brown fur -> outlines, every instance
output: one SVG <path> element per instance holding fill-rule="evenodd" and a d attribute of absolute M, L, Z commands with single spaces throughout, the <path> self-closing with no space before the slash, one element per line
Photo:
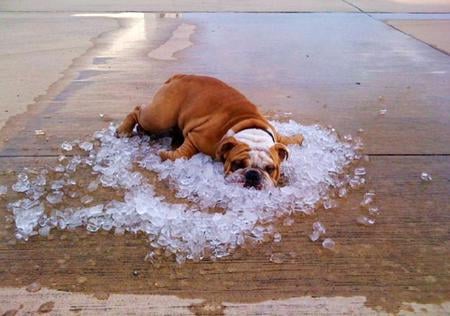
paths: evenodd
<path fill-rule="evenodd" d="M 183 144 L 177 150 L 160 152 L 161 158 L 174 160 L 181 157 L 189 158 L 199 152 L 203 153 L 224 161 L 225 171 L 229 170 L 229 164 L 245 152 L 243 145 L 223 147 L 227 138 L 223 139 L 224 135 L 231 129 L 236 132 L 249 128 L 269 129 L 274 131 L 276 141 L 282 144 L 301 144 L 303 137 L 299 135 L 288 137 L 278 134 L 266 119 L 261 115 L 256 106 L 238 91 L 221 81 L 211 77 L 191 75 L 176 75 L 167 80 L 155 95 L 151 103 L 136 107 L 124 120 L 117 131 L 120 136 L 130 136 L 135 125 L 139 124 L 140 128 L 151 134 L 160 134 L 171 130 L 175 128 L 180 130 L 184 138 Z M 281 155 L 279 149 L 274 148 L 272 155 L 277 168 L 285 157 Z"/>

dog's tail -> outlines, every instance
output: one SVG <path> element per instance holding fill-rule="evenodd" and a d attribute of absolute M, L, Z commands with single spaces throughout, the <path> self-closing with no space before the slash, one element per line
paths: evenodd
<path fill-rule="evenodd" d="M 180 79 L 185 77 L 188 75 L 184 74 L 176 74 L 174 75 L 167 80 L 166 79 L 165 84 L 167 84 L 176 79 Z"/>

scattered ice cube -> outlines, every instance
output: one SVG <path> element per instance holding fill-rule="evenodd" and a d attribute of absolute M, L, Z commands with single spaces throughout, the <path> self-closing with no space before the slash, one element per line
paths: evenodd
<path fill-rule="evenodd" d="M 380 211 L 378 207 L 372 206 L 374 207 L 369 207 L 369 209 L 368 210 L 371 215 L 379 215 L 380 213 Z"/>
<path fill-rule="evenodd" d="M 336 208 L 338 205 L 336 200 L 329 198 L 328 198 L 323 201 L 323 205 L 324 209 L 327 209 Z"/>
<path fill-rule="evenodd" d="M 86 204 L 91 204 L 89 203 L 93 202 L 94 198 L 92 196 L 88 195 L 85 195 L 80 198 L 81 203 Z"/>
<path fill-rule="evenodd" d="M 432 181 L 432 179 L 431 175 L 425 172 L 422 172 L 420 176 L 421 180 L 424 182 L 428 182 Z"/>
<path fill-rule="evenodd" d="M 47 182 L 46 177 L 45 178 L 44 174 L 39 174 L 35 179 L 33 182 L 34 185 L 39 186 L 45 186 Z"/>
<path fill-rule="evenodd" d="M 356 219 L 357 223 L 361 225 L 368 226 L 373 225 L 375 222 L 376 221 L 365 216 L 358 216 Z"/>
<path fill-rule="evenodd" d="M 99 182 L 97 180 L 93 180 L 95 181 L 90 182 L 87 187 L 87 191 L 89 192 L 93 192 L 97 190 L 99 185 Z"/>
<path fill-rule="evenodd" d="M 65 184 L 65 180 L 56 180 L 51 183 L 51 189 L 56 191 L 61 189 L 63 188 Z"/>
<path fill-rule="evenodd" d="M 46 134 L 47 133 L 43 130 L 35 130 L 34 132 L 36 136 L 42 136 Z"/>
<path fill-rule="evenodd" d="M 366 171 L 364 167 L 359 167 L 355 169 L 354 174 L 357 176 L 364 176 L 366 173 Z"/>
<path fill-rule="evenodd" d="M 349 184 L 352 189 L 356 189 L 364 185 L 365 183 L 365 178 L 358 176 L 355 175 L 354 177 L 350 179 Z"/>
<path fill-rule="evenodd" d="M 273 239 L 273 241 L 277 243 L 280 242 L 281 242 L 282 237 L 280 233 L 275 233 Z"/>
<path fill-rule="evenodd" d="M 309 235 L 310 240 L 314 242 L 318 240 L 320 237 L 321 233 L 315 230 Z"/>
<path fill-rule="evenodd" d="M 75 199 L 73 198 L 78 198 L 80 195 L 81 194 L 77 191 L 69 191 L 67 194 L 70 198 Z"/>
<path fill-rule="evenodd" d="M 30 284 L 26 287 L 26 290 L 29 292 L 35 293 L 33 292 L 38 292 L 41 288 L 41 284 L 38 282 L 34 282 Z"/>
<path fill-rule="evenodd" d="M 0 185 L 0 196 L 6 194 L 8 190 L 7 186 L 4 185 Z"/>
<path fill-rule="evenodd" d="M 366 194 L 365 192 L 363 199 L 360 204 L 365 207 L 372 203 L 375 196 L 375 193 L 373 192 L 367 192 Z"/>
<path fill-rule="evenodd" d="M 272 262 L 276 264 L 280 264 L 283 263 L 285 258 L 284 258 L 283 254 L 277 253 L 271 255 L 269 260 Z"/>
<path fill-rule="evenodd" d="M 61 149 L 63 149 L 65 151 L 71 151 L 73 148 L 72 144 L 68 142 L 63 142 L 61 145 Z"/>
<path fill-rule="evenodd" d="M 59 155 L 58 157 L 58 161 L 61 162 L 65 160 L 66 160 L 67 157 L 64 155 Z"/>
<path fill-rule="evenodd" d="M 24 173 L 19 173 L 17 177 L 17 181 L 12 187 L 13 191 L 18 192 L 25 192 L 30 189 L 30 181 L 29 183 L 28 175 Z"/>
<path fill-rule="evenodd" d="M 379 115 L 383 116 L 387 113 L 387 109 L 383 109 L 379 110 Z"/>
<path fill-rule="evenodd" d="M 58 165 L 54 168 L 55 173 L 56 172 L 61 173 L 65 172 L 65 167 L 63 165 L 60 164 Z"/>
<path fill-rule="evenodd" d="M 341 198 L 347 195 L 348 191 L 346 187 L 343 187 L 339 188 L 338 192 L 338 196 Z"/>
<path fill-rule="evenodd" d="M 294 219 L 290 218 L 292 217 L 288 217 L 283 221 L 283 225 L 288 226 L 292 226 L 290 225 L 294 224 Z"/>
<path fill-rule="evenodd" d="M 322 243 L 323 248 L 330 249 L 328 250 L 333 250 L 335 247 L 335 242 L 330 238 L 325 238 Z"/>
<path fill-rule="evenodd" d="M 93 143 L 89 142 L 83 142 L 79 144 L 79 146 L 82 150 L 87 151 L 91 151 L 93 148 Z"/>
<path fill-rule="evenodd" d="M 50 232 L 51 228 L 50 226 L 44 226 L 39 229 L 39 235 L 43 237 L 48 237 Z"/>
<path fill-rule="evenodd" d="M 318 231 L 321 234 L 325 234 L 326 232 L 325 226 L 322 223 L 318 221 L 317 221 L 313 223 L 313 229 L 314 231 Z"/>
<path fill-rule="evenodd" d="M 317 221 L 313 223 L 313 230 L 311 234 L 309 236 L 310 240 L 314 242 L 315 241 L 317 241 L 320 237 L 321 235 L 326 233 L 326 230 L 324 226 L 321 222 Z"/>
<path fill-rule="evenodd" d="M 51 204 L 56 204 L 61 203 L 63 199 L 64 193 L 59 191 L 55 191 L 55 192 L 50 193 L 46 196 L 46 200 Z"/>

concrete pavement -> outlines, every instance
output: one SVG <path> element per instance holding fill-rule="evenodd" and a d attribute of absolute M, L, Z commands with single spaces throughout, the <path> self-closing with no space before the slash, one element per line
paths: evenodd
<path fill-rule="evenodd" d="M 180 267 L 167 258 L 154 267 L 141 259 L 149 244 L 142 236 L 114 236 L 108 233 L 55 232 L 48 238 L 36 237 L 26 243 L 15 242 L 13 226 L 5 218 L 5 207 L 11 196 L 0 197 L 0 311 L 36 312 L 42 304 L 53 302 L 52 314 L 64 314 L 70 311 L 83 314 L 116 313 L 133 313 L 224 314 L 322 313 L 327 314 L 449 314 L 450 288 L 448 230 L 449 180 L 449 58 L 444 46 L 437 50 L 426 44 L 441 45 L 438 36 L 426 37 L 390 17 L 387 21 L 363 13 L 267 14 L 168 14 L 68 12 L 2 13 L 0 32 L 2 37 L 0 66 L 6 73 L 0 96 L 9 98 L 1 106 L 21 114 L 6 122 L 0 132 L 0 182 L 10 184 L 14 181 L 14 172 L 24 167 L 53 166 L 59 153 L 59 144 L 64 140 L 86 137 L 109 124 L 97 114 L 105 113 L 116 122 L 135 105 L 147 101 L 159 85 L 174 72 L 193 72 L 218 76 L 239 88 L 272 117 L 292 118 L 302 122 L 333 126 L 342 134 L 357 134 L 360 128 L 365 145 L 368 189 L 375 189 L 381 213 L 373 227 L 362 227 L 355 224 L 363 191 L 352 192 L 334 211 L 320 209 L 313 217 L 295 216 L 293 226 L 278 225 L 284 240 L 239 250 L 231 259 L 188 263 Z M 8 10 L 74 10 L 74 5 L 115 10 L 124 8 L 122 3 L 61 2 L 49 4 L 23 1 L 14 3 L 7 1 Z M 331 255 L 306 239 L 314 220 L 322 221 L 339 248 Z M 323 10 L 350 10 L 332 1 L 309 3 L 323 6 Z M 438 34 L 443 31 L 430 14 L 425 22 L 436 25 L 423 34 Z M 23 288 L 37 280 L 44 288 L 36 293 L 26 292 Z M 268 256 L 273 253 L 285 254 L 285 263 L 269 263 Z M 402 20 L 417 26 L 425 23 L 414 15 L 405 15 Z M 434 181 L 426 184 L 420 183 L 419 174 L 424 171 L 431 173 Z M 46 137 L 35 137 L 35 129 L 45 129 Z M 14 93 L 26 95 L 27 99 L 14 102 Z M 130 7 L 139 5 L 148 9 L 148 4 L 129 2 Z M 382 118 L 378 111 L 385 107 L 388 113 Z"/>

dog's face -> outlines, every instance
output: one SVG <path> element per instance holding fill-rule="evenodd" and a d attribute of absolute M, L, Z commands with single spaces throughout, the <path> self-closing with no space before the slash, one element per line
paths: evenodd
<path fill-rule="evenodd" d="M 275 143 L 272 137 L 267 132 L 256 129 L 250 129 L 224 138 L 219 145 L 215 157 L 224 163 L 224 171 L 228 181 L 242 185 L 244 187 L 252 187 L 256 189 L 260 189 L 270 187 L 277 185 L 280 175 L 280 166 L 282 161 L 288 158 L 289 151 L 286 146 L 280 143 Z"/>

